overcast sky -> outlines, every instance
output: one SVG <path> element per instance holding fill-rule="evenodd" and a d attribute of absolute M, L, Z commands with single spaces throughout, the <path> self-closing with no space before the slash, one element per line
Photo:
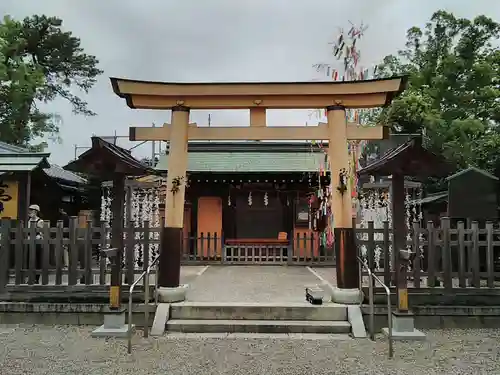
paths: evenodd
<path fill-rule="evenodd" d="M 356 0 L 145 0 L 93 0 L 79 1 L 57 0 L 1 0 L 0 13 L 19 18 L 34 14 L 44 14 L 63 18 L 64 27 L 80 37 L 86 52 L 98 56 L 103 74 L 86 99 L 98 115 L 91 118 L 72 115 L 70 106 L 61 100 L 53 102 L 47 109 L 62 115 L 61 135 L 63 144 L 50 144 L 51 161 L 63 165 L 74 157 L 74 146 L 89 146 L 91 135 L 127 135 L 129 125 L 147 126 L 154 122 L 159 125 L 170 120 L 169 111 L 132 110 L 128 108 L 123 100 L 113 94 L 109 80 L 110 76 L 144 80 L 187 81 L 299 81 L 317 79 L 318 75 L 311 66 L 317 62 L 332 62 L 330 43 L 337 36 L 339 27 L 349 28 L 349 20 L 357 24 L 363 23 L 370 25 L 360 45 L 362 56 L 361 65 L 369 67 L 379 62 L 385 55 L 393 53 L 404 46 L 406 30 L 412 26 L 423 26 L 435 10 L 442 9 L 454 12 L 458 16 L 469 17 L 484 14 L 500 22 L 500 0 Z M 311 120 L 305 111 L 272 111 L 267 118 L 270 125 L 299 125 Z M 212 125 L 246 125 L 249 120 L 245 111 L 212 111 Z M 208 111 L 192 111 L 191 121 L 207 126 Z M 152 154 L 149 143 L 134 150 L 136 158 Z M 135 144 L 122 139 L 119 144 L 124 147 L 131 147 Z"/>

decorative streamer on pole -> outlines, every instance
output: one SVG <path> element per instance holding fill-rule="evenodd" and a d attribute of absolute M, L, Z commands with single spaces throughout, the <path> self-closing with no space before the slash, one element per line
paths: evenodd
<path fill-rule="evenodd" d="M 376 73 L 377 67 L 367 68 L 360 65 L 361 53 L 357 45 L 364 35 L 369 26 L 362 24 L 358 27 L 349 21 L 350 27 L 347 33 L 343 28 L 339 28 L 338 36 L 330 44 L 332 48 L 332 53 L 335 59 L 333 63 L 321 63 L 313 65 L 317 72 L 322 73 L 328 80 L 339 81 L 351 81 L 372 79 Z M 347 146 L 350 154 L 349 171 L 349 176 L 351 184 L 351 192 L 353 199 L 353 212 L 357 212 L 357 171 L 359 167 L 359 159 L 363 149 L 366 145 L 366 141 L 349 141 Z M 357 110 L 347 109 L 346 114 L 347 120 L 351 122 L 355 122 L 362 125 L 366 125 L 366 116 L 367 110 Z M 334 216 L 330 215 L 328 228 L 326 233 L 327 243 L 331 245 L 333 238 Z M 318 110 L 313 112 L 320 121 L 326 117 L 325 111 Z M 318 175 L 322 176 L 323 172 L 320 166 Z M 311 144 L 316 145 L 315 140 Z"/>

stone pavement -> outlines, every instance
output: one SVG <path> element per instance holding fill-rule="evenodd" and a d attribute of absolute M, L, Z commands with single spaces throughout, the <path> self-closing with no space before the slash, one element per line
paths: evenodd
<path fill-rule="evenodd" d="M 190 266 L 182 266 L 180 274 L 181 279 L 180 282 L 183 283 L 191 283 L 206 266 Z M 93 279 L 92 283 L 99 286 L 99 269 L 93 269 Z M 49 274 L 49 280 L 48 285 L 55 285 L 56 278 L 55 273 Z M 63 274 L 61 280 L 61 285 L 68 285 L 68 274 Z M 150 285 L 154 285 L 155 281 L 155 270 L 153 269 L 150 275 Z M 106 276 L 106 284 L 109 285 L 111 280 L 111 276 L 109 270 Z M 9 280 L 9 284 L 15 285 L 15 278 L 13 275 Z M 135 280 L 137 280 L 142 272 L 142 271 L 136 271 L 135 276 Z M 123 278 L 123 282 L 125 282 L 125 278 L 126 276 L 124 271 Z M 27 282 L 27 275 L 24 280 Z M 62 271 L 67 272 L 67 268 Z M 79 283 L 80 279 L 78 278 L 77 282 Z"/>
<path fill-rule="evenodd" d="M 321 283 L 319 279 L 305 267 L 269 266 L 210 266 L 190 284 L 187 294 L 187 301 L 207 302 L 303 302 L 305 298 L 305 286 Z"/>
<path fill-rule="evenodd" d="M 500 374 L 500 363 L 499 330 L 479 330 L 427 331 L 428 343 L 395 343 L 395 359 L 388 359 L 386 341 L 379 337 L 375 343 L 368 340 L 313 340 L 285 338 L 210 338 L 169 336 L 145 339 L 141 337 L 139 332 L 133 341 L 133 353 L 129 356 L 126 352 L 126 342 L 122 340 L 90 338 L 92 328 L 60 326 L 52 327 L 15 326 L 0 326 L 0 374 L 60 375 L 157 374 L 209 375 L 214 374 L 276 375 L 281 374 L 293 375 L 354 374 L 379 375 L 403 374 L 408 375 L 449 374 Z"/>

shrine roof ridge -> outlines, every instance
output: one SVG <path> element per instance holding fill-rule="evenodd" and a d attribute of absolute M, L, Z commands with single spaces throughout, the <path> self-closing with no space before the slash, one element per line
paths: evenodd
<path fill-rule="evenodd" d="M 188 142 L 188 152 L 212 152 L 220 151 L 229 152 L 253 152 L 257 151 L 278 152 L 323 152 L 321 148 L 316 144 L 307 141 L 301 142 L 200 142 L 194 141 L 196 142 Z M 328 145 L 328 142 L 323 142 L 322 145 L 324 147 Z"/>

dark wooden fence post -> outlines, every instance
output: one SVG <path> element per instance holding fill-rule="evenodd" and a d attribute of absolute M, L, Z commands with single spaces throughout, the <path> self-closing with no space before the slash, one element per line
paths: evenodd
<path fill-rule="evenodd" d="M 143 264 L 143 271 L 146 271 L 150 264 L 150 261 L 152 261 L 152 252 L 150 251 L 151 247 L 151 231 L 150 222 L 145 220 L 143 228 L 144 231 L 143 254 L 144 259 Z M 146 286 L 146 283 L 144 278 L 143 283 L 143 285 Z"/>
<path fill-rule="evenodd" d="M 121 299 L 122 295 L 121 291 L 122 283 L 122 267 L 120 253 L 124 248 L 111 248 L 109 249 L 101 250 L 101 254 L 109 258 L 111 263 L 111 281 L 109 291 L 109 308 L 112 310 L 121 310 Z"/>
<path fill-rule="evenodd" d="M 390 287 L 392 283 L 392 272 L 391 265 L 395 270 L 395 266 L 394 262 L 391 263 L 391 255 L 392 257 L 390 246 L 391 241 L 390 238 L 389 222 L 384 220 L 383 225 L 383 243 L 384 265 L 384 284 Z M 391 251 L 394 252 L 394 249 Z"/>
<path fill-rule="evenodd" d="M 42 232 L 42 237 L 40 240 L 40 245 L 41 253 L 37 256 L 41 257 L 41 284 L 45 285 L 49 284 L 49 279 L 50 257 L 50 246 L 51 234 L 50 221 L 44 221 L 44 224 Z"/>
<path fill-rule="evenodd" d="M 472 233 L 471 238 L 472 241 L 471 246 L 471 251 L 472 259 L 470 259 L 472 266 L 472 286 L 478 288 L 480 287 L 480 263 L 479 240 L 479 225 L 477 221 L 472 221 L 471 226 Z"/>
<path fill-rule="evenodd" d="M 373 221 L 369 221 L 368 223 L 368 227 L 365 232 L 366 234 L 367 232 L 367 240 L 366 244 L 367 252 L 366 257 L 367 255 L 367 261 L 369 269 L 373 272 L 375 269 L 375 264 L 374 260 L 375 256 L 375 245 L 374 223 Z"/>
<path fill-rule="evenodd" d="M 106 285 L 106 264 L 107 260 L 105 255 L 100 252 L 99 255 L 99 285 Z M 101 251 L 107 248 L 107 239 L 108 225 L 106 221 L 100 221 L 100 227 L 99 231 L 100 235 L 100 251 Z"/>
<path fill-rule="evenodd" d="M 432 221 L 428 221 L 427 226 L 427 244 L 428 242 L 427 251 L 427 270 L 428 272 L 427 287 L 434 288 L 436 285 L 435 270 L 437 257 L 437 253 L 435 245 L 435 233 L 434 224 Z"/>
<path fill-rule="evenodd" d="M 459 288 L 466 288 L 466 259 L 467 259 L 466 255 L 466 251 L 465 238 L 466 240 L 464 221 L 457 222 L 457 233 L 458 247 L 457 252 L 458 250 L 458 268 Z"/>
<path fill-rule="evenodd" d="M 56 272 L 55 275 L 55 285 L 62 285 L 62 272 L 63 264 L 65 260 L 65 247 L 68 246 L 64 244 L 64 225 L 63 221 L 57 221 L 54 242 L 54 252 Z"/>
<path fill-rule="evenodd" d="M 17 222 L 15 237 L 15 285 L 23 284 L 25 281 L 25 276 L 23 268 L 26 263 L 25 260 L 26 251 L 25 240 L 24 222 L 22 221 Z"/>
<path fill-rule="evenodd" d="M 135 225 L 133 221 L 129 221 L 127 226 L 124 231 L 126 233 L 125 250 L 125 267 L 126 271 L 125 278 L 125 284 L 132 285 L 134 282 L 135 275 L 134 277 L 135 250 L 135 246 L 137 242 L 136 237 L 136 233 L 140 230 L 144 230 L 141 228 L 135 228 Z M 143 241 L 139 240 L 138 245 L 144 249 Z M 137 259 L 139 264 L 143 263 L 143 259 Z M 138 252 L 141 253 L 141 251 Z"/>
<path fill-rule="evenodd" d="M 450 219 L 447 217 L 443 217 L 441 220 L 441 247 L 442 265 L 443 285 L 446 290 L 451 290 L 453 286 L 452 281 L 452 263 L 450 237 Z"/>
<path fill-rule="evenodd" d="M 37 267 L 37 256 L 38 256 L 36 247 L 37 243 L 36 234 L 36 227 L 37 226 L 33 225 L 28 228 L 28 247 L 27 245 L 28 251 L 28 285 L 33 285 L 39 278 Z"/>
<path fill-rule="evenodd" d="M 83 260 L 84 264 L 80 267 L 83 271 L 84 275 L 84 280 L 86 285 L 90 285 L 94 283 L 93 281 L 92 262 L 93 262 L 92 255 L 92 244 L 93 236 L 92 221 L 86 221 L 86 226 L 84 230 L 84 234 L 82 237 L 84 240 L 84 244 L 82 248 L 84 252 L 83 256 Z"/>
<path fill-rule="evenodd" d="M 77 285 L 78 271 L 77 267 L 78 265 L 78 257 L 79 253 L 78 248 L 79 244 L 78 237 L 78 217 L 70 217 L 69 222 L 69 235 L 68 264 L 68 285 Z"/>
<path fill-rule="evenodd" d="M 420 227 L 419 222 L 415 220 L 412 224 L 413 232 L 413 251 L 415 255 L 413 262 L 413 282 L 415 288 L 420 288 L 421 276 L 421 263 L 422 257 L 420 239 L 420 231 L 421 231 Z"/>
<path fill-rule="evenodd" d="M 494 233 L 493 223 L 489 220 L 486 224 L 486 236 L 487 246 L 486 255 L 487 277 L 487 286 L 492 289 L 494 286 L 495 275 L 494 272 L 494 265 L 495 259 L 494 259 L 493 236 L 493 231 Z"/>
<path fill-rule="evenodd" d="M 11 219 L 2 219 L 0 222 L 1 243 L 0 246 L 0 294 L 5 292 L 5 288 L 9 281 L 10 262 L 11 242 Z"/>

